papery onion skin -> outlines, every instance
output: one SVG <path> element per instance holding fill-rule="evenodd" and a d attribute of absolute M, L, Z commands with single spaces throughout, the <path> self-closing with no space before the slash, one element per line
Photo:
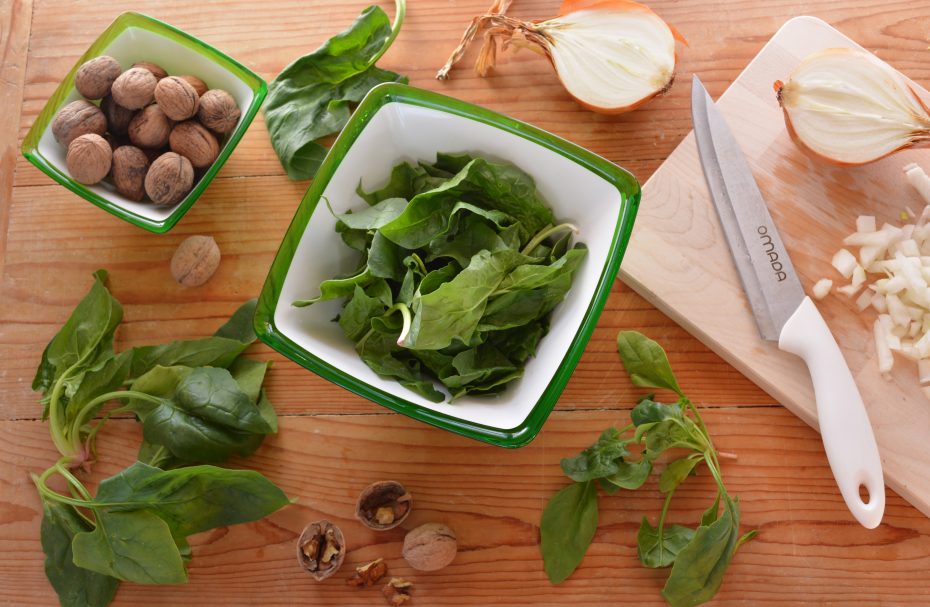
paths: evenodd
<path fill-rule="evenodd" d="M 834 48 L 817 52 L 804 59 L 786 84 L 776 80 L 774 87 L 779 103 L 782 108 L 788 134 L 801 150 L 810 156 L 829 164 L 841 166 L 858 166 L 871 163 L 903 149 L 930 144 L 930 112 L 922 99 L 918 97 L 900 74 L 867 52 L 849 48 Z M 815 113 L 819 107 L 835 112 L 832 122 L 827 115 L 823 120 L 824 128 L 837 136 L 830 143 L 840 140 L 844 127 L 848 133 L 850 125 L 872 127 L 878 135 L 882 127 L 887 127 L 887 138 L 869 142 L 873 150 L 855 146 L 844 146 L 840 149 L 828 149 L 828 144 L 821 144 L 815 140 L 810 118 L 800 112 Z M 880 79 L 880 93 L 889 93 L 885 99 L 871 98 L 861 92 L 854 81 L 854 70 L 859 70 L 858 77 Z M 835 95 L 834 103 L 844 102 L 848 104 L 858 103 L 858 107 L 844 108 L 825 105 L 831 101 L 825 92 Z M 800 129 L 796 119 L 804 117 L 808 123 L 804 129 Z M 843 124 L 841 117 L 847 117 L 860 122 Z M 796 82 L 799 72 L 810 81 Z M 868 106 L 886 104 L 879 112 Z M 835 75 L 825 76 L 829 69 L 835 69 Z M 843 65 L 830 67 L 830 62 L 838 62 Z M 799 112 L 796 117 L 792 118 L 792 112 Z M 801 107 L 800 103 L 808 103 L 807 107 Z"/>

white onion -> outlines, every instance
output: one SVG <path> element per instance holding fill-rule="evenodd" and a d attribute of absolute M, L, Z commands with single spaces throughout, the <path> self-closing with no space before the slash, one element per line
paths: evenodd
<path fill-rule="evenodd" d="M 812 294 L 815 299 L 820 300 L 825 298 L 829 294 L 833 284 L 832 280 L 824 278 L 815 283 L 812 288 Z"/>

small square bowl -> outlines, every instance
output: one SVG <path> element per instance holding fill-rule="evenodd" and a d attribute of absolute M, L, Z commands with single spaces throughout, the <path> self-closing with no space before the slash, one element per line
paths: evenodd
<path fill-rule="evenodd" d="M 396 84 L 384 84 L 373 89 L 364 99 L 333 146 L 300 205 L 272 265 L 259 300 L 254 326 L 263 342 L 330 381 L 386 407 L 441 428 L 502 447 L 520 447 L 533 440 L 553 408 L 580 357 L 609 294 L 630 235 L 640 196 L 640 186 L 632 175 L 603 158 L 537 128 L 477 106 L 431 92 Z M 366 366 L 334 321 L 344 301 L 322 302 L 306 308 L 292 307 L 293 300 L 318 294 L 320 281 L 355 268 L 358 253 L 346 247 L 334 230 L 335 220 L 321 200 L 324 195 L 337 213 L 366 205 L 354 190 L 360 181 L 366 190 L 383 185 L 395 164 L 404 161 L 435 161 L 436 152 L 464 152 L 513 163 L 533 176 L 539 191 L 560 221 L 570 221 L 581 229 L 577 238 L 590 249 L 565 300 L 554 310 L 549 334 L 542 338 L 536 355 L 527 362 L 524 376 L 494 398 L 463 397 L 452 404 L 430 402 L 392 381 L 378 376 Z"/>
<path fill-rule="evenodd" d="M 233 151 L 257 113 L 267 93 L 267 83 L 254 72 L 207 44 L 165 23 L 142 14 L 127 12 L 119 16 L 84 53 L 58 87 L 37 118 L 24 139 L 21 151 L 29 161 L 60 184 L 106 211 L 151 232 L 164 233 L 171 229 L 202 194 Z M 149 61 L 159 65 L 172 75 L 190 74 L 199 77 L 211 88 L 225 89 L 235 99 L 241 111 L 239 123 L 223 142 L 217 159 L 196 181 L 190 193 L 179 203 L 169 206 L 159 206 L 145 202 L 135 202 L 120 195 L 111 184 L 104 182 L 91 186 L 80 184 L 70 177 L 65 160 L 67 150 L 54 139 L 50 125 L 59 109 L 68 103 L 81 98 L 74 85 L 75 74 L 82 63 L 101 55 L 111 55 L 127 70 L 134 62 Z"/>

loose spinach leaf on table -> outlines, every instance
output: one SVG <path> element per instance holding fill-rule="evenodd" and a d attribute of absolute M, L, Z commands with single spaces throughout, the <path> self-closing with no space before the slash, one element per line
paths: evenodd
<path fill-rule="evenodd" d="M 543 512 L 540 527 L 541 540 L 540 545 L 544 560 L 547 575 L 553 583 L 559 583 L 568 577 L 579 565 L 596 531 L 598 520 L 597 491 L 594 482 L 588 481 L 570 485 L 557 493 L 550 501 Z"/>
<path fill-rule="evenodd" d="M 651 525 L 646 517 L 643 518 L 637 537 L 637 551 L 640 562 L 646 567 L 655 568 L 667 567 L 673 564 L 681 551 L 693 538 L 695 530 L 679 525 L 666 526 L 660 529 Z"/>
<path fill-rule="evenodd" d="M 368 6 L 348 29 L 326 41 L 320 48 L 290 64 L 270 84 L 264 112 L 273 148 L 291 179 L 311 179 L 315 174 L 328 150 L 316 140 L 341 130 L 352 114 L 352 105 L 357 103 L 376 85 L 387 82 L 407 82 L 406 78 L 395 73 L 375 67 L 375 63 L 396 37 L 404 18 L 405 0 L 397 0 L 397 11 L 393 27 L 384 11 L 379 6 Z"/>

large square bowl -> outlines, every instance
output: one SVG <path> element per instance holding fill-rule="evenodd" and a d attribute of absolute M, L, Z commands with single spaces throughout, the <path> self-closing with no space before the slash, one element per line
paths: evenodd
<path fill-rule="evenodd" d="M 370 91 L 333 146 L 298 209 L 274 261 L 261 294 L 255 319 L 256 331 L 264 342 L 320 376 L 386 407 L 432 425 L 499 446 L 520 447 L 533 439 L 553 408 L 582 353 L 610 291 L 630 235 L 641 191 L 633 176 L 603 158 L 544 131 L 486 109 L 431 92 L 396 84 L 383 84 Z M 432 403 L 390 380 L 380 378 L 364 364 L 333 319 L 339 314 L 343 301 L 322 302 L 306 308 L 293 308 L 291 301 L 317 294 L 320 281 L 355 268 L 359 253 L 346 247 L 334 229 L 335 219 L 320 200 L 325 196 L 337 213 L 366 205 L 355 191 L 360 181 L 366 190 L 383 185 L 395 164 L 404 161 L 434 161 L 437 152 L 464 152 L 513 163 L 532 175 L 539 191 L 560 221 L 571 221 L 581 229 L 577 239 L 589 246 L 589 254 L 577 273 L 567 297 L 553 312 L 550 332 L 541 340 L 536 356 L 528 361 L 524 376 L 495 398 L 464 397 L 452 403 Z"/>
<path fill-rule="evenodd" d="M 60 184 L 99 207 L 137 226 L 156 233 L 165 233 L 173 227 L 201 195 L 226 161 L 256 115 L 267 93 L 267 84 L 258 75 L 225 54 L 186 33 L 156 19 L 138 13 L 128 12 L 120 15 L 100 36 L 78 60 L 50 98 L 25 137 L 21 151 L 29 161 Z M 101 55 L 112 55 L 126 70 L 138 61 L 149 61 L 157 64 L 173 75 L 189 74 L 199 77 L 210 87 L 226 90 L 236 101 L 242 112 L 237 127 L 224 139 L 216 161 L 197 177 L 192 189 L 184 199 L 174 205 L 161 206 L 146 202 L 135 202 L 119 194 L 111 184 L 104 182 L 91 186 L 81 184 L 71 178 L 65 163 L 67 150 L 54 139 L 51 124 L 59 109 L 68 103 L 82 98 L 75 88 L 74 81 L 77 70 L 84 62 Z"/>

